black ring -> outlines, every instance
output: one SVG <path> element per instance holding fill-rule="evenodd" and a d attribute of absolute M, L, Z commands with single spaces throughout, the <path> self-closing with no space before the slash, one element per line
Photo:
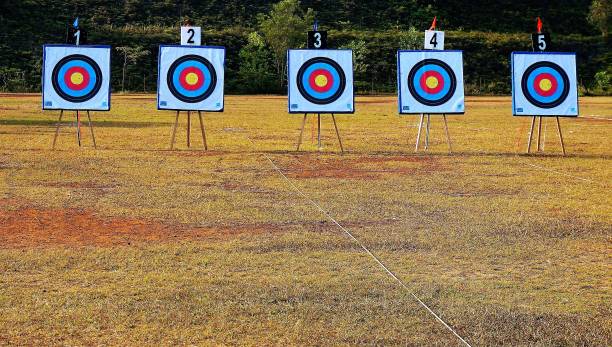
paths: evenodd
<path fill-rule="evenodd" d="M 216 71 L 213 65 L 206 59 L 200 56 L 196 55 L 185 55 L 173 62 L 168 71 L 167 76 L 167 82 L 170 92 L 178 99 L 184 102 L 191 103 L 195 103 L 200 102 L 208 98 L 214 91 L 216 87 L 217 81 L 217 76 Z M 189 97 L 184 95 L 179 92 L 174 85 L 173 80 L 173 76 L 176 69 L 180 64 L 189 60 L 194 60 L 199 62 L 206 66 L 209 70 L 211 77 L 211 81 L 210 85 L 203 93 L 198 96 L 193 97 Z"/>
<path fill-rule="evenodd" d="M 563 103 L 566 99 L 569 94 L 569 79 L 567 75 L 563 69 L 558 65 L 554 63 L 547 61 L 543 61 L 541 62 L 537 62 L 528 67 L 523 74 L 521 82 L 521 86 L 523 94 L 530 103 L 538 107 L 547 109 L 556 107 Z M 529 92 L 527 84 L 527 81 L 531 73 L 536 69 L 541 67 L 548 67 L 554 70 L 562 76 L 563 82 L 563 90 L 560 96 L 555 101 L 546 103 L 541 102 L 535 99 Z"/>
<path fill-rule="evenodd" d="M 328 104 L 333 102 L 337 100 L 344 92 L 346 85 L 346 78 L 343 70 L 339 64 L 333 60 L 325 57 L 315 57 L 305 62 L 300 68 L 297 75 L 297 83 L 298 89 L 301 95 L 307 100 L 312 103 L 320 105 Z M 330 65 L 337 71 L 340 80 L 340 84 L 337 90 L 334 94 L 327 98 L 323 99 L 317 98 L 309 94 L 305 89 L 302 81 L 305 70 L 315 63 L 325 63 Z"/>
<path fill-rule="evenodd" d="M 448 64 L 440 60 L 436 59 L 425 59 L 414 65 L 410 72 L 408 76 L 408 87 L 411 94 L 419 103 L 429 106 L 439 106 L 445 103 L 452 98 L 455 93 L 457 84 L 455 75 L 453 71 Z M 424 66 L 430 64 L 439 66 L 444 69 L 450 78 L 450 84 L 449 90 L 446 95 L 439 99 L 435 100 L 429 100 L 424 98 L 417 93 L 414 85 L 413 84 L 414 77 L 419 69 Z"/>
<path fill-rule="evenodd" d="M 102 73 L 100 68 L 94 60 L 87 56 L 79 54 L 75 54 L 73 55 L 69 55 L 61 59 L 55 66 L 52 72 L 52 84 L 55 91 L 60 97 L 67 101 L 77 103 L 83 102 L 91 99 L 99 92 L 102 82 Z M 93 89 L 88 93 L 79 97 L 72 96 L 64 92 L 59 85 L 58 75 L 61 68 L 67 63 L 74 60 L 81 60 L 90 65 L 94 71 L 96 80 Z"/>

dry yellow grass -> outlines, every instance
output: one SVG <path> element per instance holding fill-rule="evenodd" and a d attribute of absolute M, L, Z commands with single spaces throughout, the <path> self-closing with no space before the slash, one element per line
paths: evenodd
<path fill-rule="evenodd" d="M 268 155 L 299 189 L 323 207 L 376 254 L 417 294 L 473 345 L 612 345 L 610 244 L 612 227 L 611 162 L 612 98 L 581 98 L 581 119 L 561 119 L 569 156 L 561 157 L 553 119 L 544 122 L 546 155 L 524 156 L 529 119 L 510 116 L 510 98 L 467 98 L 467 115 L 448 117 L 455 154 L 448 156 L 441 119 L 433 117 L 430 152 L 413 154 L 417 117 L 397 117 L 395 97 L 358 97 L 356 115 L 336 117 L 347 152 L 339 155 L 330 118 L 323 117 L 323 152 L 316 152 L 312 120 L 308 121 L 302 153 L 294 153 L 301 116 L 286 114 L 286 98 L 269 96 L 226 97 L 226 113 L 205 115 L 210 152 L 199 151 L 201 140 L 194 120 L 192 150 L 185 149 L 185 118 L 177 136 L 178 151 L 168 151 L 173 113 L 156 111 L 154 96 L 115 96 L 110 113 L 93 113 L 99 150 L 92 150 L 87 128 L 83 129 L 85 148 L 77 149 L 73 128 L 63 128 L 56 151 L 50 149 L 57 113 L 40 111 L 40 97 L 1 95 L 0 100 L 0 344 L 246 344 L 374 344 L 455 345 L 459 341 L 421 307 L 341 231 L 291 188 L 263 157 Z"/>

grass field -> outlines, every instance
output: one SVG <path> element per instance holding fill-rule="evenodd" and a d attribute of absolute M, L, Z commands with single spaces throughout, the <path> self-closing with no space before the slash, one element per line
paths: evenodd
<path fill-rule="evenodd" d="M 168 151 L 174 114 L 155 110 L 155 96 L 115 96 L 111 113 L 93 113 L 98 149 L 93 150 L 87 127 L 83 129 L 84 148 L 77 148 L 74 127 L 63 127 L 55 151 L 50 150 L 57 112 L 42 112 L 38 95 L 0 95 L 0 344 L 106 345 L 178 344 L 311 345 L 347 344 L 460 345 L 460 341 L 409 294 L 414 293 L 472 345 L 612 345 L 612 194 L 612 98 L 581 98 L 581 119 L 561 119 L 568 155 L 562 158 L 553 118 L 543 122 L 544 154 L 524 155 L 530 119 L 511 116 L 509 97 L 467 98 L 467 115 L 448 117 L 454 152 L 449 156 L 441 118 L 432 117 L 430 151 L 414 154 L 417 118 L 397 116 L 395 97 L 358 97 L 355 115 L 336 116 L 347 153 L 340 155 L 330 117 L 323 116 L 323 150 L 317 153 L 313 119 L 307 121 L 302 153 L 294 152 L 302 116 L 286 114 L 286 98 L 271 96 L 227 97 L 225 114 L 205 114 L 210 151 L 203 152 L 198 123 L 194 119 L 191 150 L 186 148 L 185 118 L 181 119 L 175 151 Z M 332 216 L 387 265 L 409 288 L 403 288 L 335 224 L 293 188 L 292 184 Z M 270 158 L 288 178 L 288 183 L 265 157 Z"/>

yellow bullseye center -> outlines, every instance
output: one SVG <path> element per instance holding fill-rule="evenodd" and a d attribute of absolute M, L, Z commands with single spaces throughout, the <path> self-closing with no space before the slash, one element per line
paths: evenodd
<path fill-rule="evenodd" d="M 319 87 L 323 87 L 327 85 L 328 84 L 328 80 L 326 76 L 324 75 L 317 75 L 315 79 L 315 84 Z"/>
<path fill-rule="evenodd" d="M 539 83 L 540 89 L 544 91 L 549 91 L 552 87 L 552 82 L 548 79 L 542 79 Z"/>
<path fill-rule="evenodd" d="M 75 72 L 77 73 L 73 73 L 70 77 L 71 82 L 76 85 L 81 85 L 79 84 L 83 83 L 84 77 L 81 73 Z"/>
<path fill-rule="evenodd" d="M 432 76 L 431 76 L 426 79 L 426 84 L 428 88 L 433 89 L 437 87 L 439 82 L 438 83 L 438 79 Z"/>
<path fill-rule="evenodd" d="M 190 85 L 195 85 L 198 81 L 198 75 L 195 73 L 188 73 L 185 78 L 186 82 Z"/>

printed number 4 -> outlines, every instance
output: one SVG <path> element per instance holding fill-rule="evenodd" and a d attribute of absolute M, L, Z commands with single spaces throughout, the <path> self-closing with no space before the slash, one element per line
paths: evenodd
<path fill-rule="evenodd" d="M 192 44 L 194 44 L 195 43 L 193 39 L 193 38 L 195 34 L 195 33 L 194 29 L 189 28 L 187 32 L 190 34 L 189 39 L 188 37 L 187 43 Z"/>
<path fill-rule="evenodd" d="M 437 33 L 434 33 L 430 41 L 430 44 L 433 45 L 434 48 L 437 47 Z"/>
<path fill-rule="evenodd" d="M 318 32 L 314 34 L 315 40 L 314 46 L 317 48 L 320 48 L 322 44 L 321 39 L 321 34 Z"/>
<path fill-rule="evenodd" d="M 544 35 L 538 35 L 538 48 L 542 51 L 544 51 L 546 48 L 546 43 L 544 37 Z"/>

